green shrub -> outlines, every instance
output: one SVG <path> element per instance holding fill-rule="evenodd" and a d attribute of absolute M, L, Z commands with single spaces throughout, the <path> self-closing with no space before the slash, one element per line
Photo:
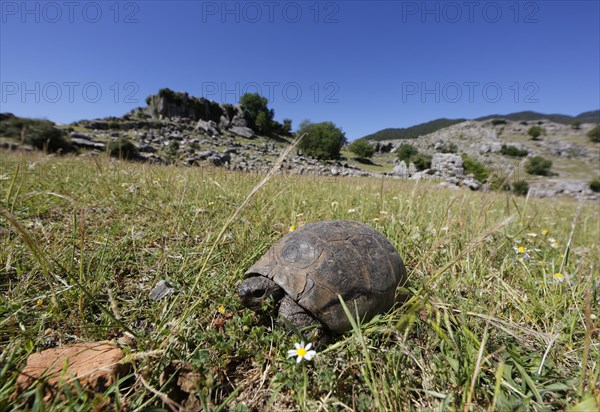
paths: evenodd
<path fill-rule="evenodd" d="M 589 182 L 589 186 L 592 191 L 596 192 L 600 192 L 600 178 L 594 178 Z"/>
<path fill-rule="evenodd" d="M 499 174 L 495 174 L 489 179 L 490 185 L 490 189 L 499 191 L 500 190 L 506 191 L 511 190 L 510 184 L 508 183 L 507 176 L 505 175 Z"/>
<path fill-rule="evenodd" d="M 528 151 L 524 149 L 520 149 L 514 146 L 508 145 L 502 145 L 500 153 L 503 155 L 507 156 L 516 157 L 523 157 L 527 156 L 529 152 Z"/>
<path fill-rule="evenodd" d="M 43 149 L 52 152 L 70 152 L 74 150 L 74 148 L 71 143 L 67 140 L 64 132 L 51 125 L 41 125 L 41 124 L 29 129 L 27 129 L 25 133 L 25 143 L 27 143 L 38 149 Z"/>
<path fill-rule="evenodd" d="M 526 196 L 529 191 L 529 185 L 527 181 L 522 180 L 520 181 L 516 181 L 511 184 L 512 192 L 518 195 Z"/>
<path fill-rule="evenodd" d="M 375 149 L 372 145 L 367 142 L 363 140 L 356 140 L 349 145 L 348 150 L 355 154 L 358 158 L 367 159 L 371 158 L 375 154 Z"/>
<path fill-rule="evenodd" d="M 340 155 L 340 150 L 346 142 L 345 134 L 331 122 L 325 122 L 313 124 L 308 121 L 306 121 L 301 124 L 298 134 L 300 136 L 305 135 L 297 147 L 306 155 L 322 159 L 338 159 Z"/>
<path fill-rule="evenodd" d="M 132 160 L 136 160 L 139 156 L 139 152 L 137 147 L 130 141 L 121 137 L 120 139 L 111 142 L 107 145 L 107 149 L 110 156 L 121 159 Z"/>
<path fill-rule="evenodd" d="M 457 153 L 458 149 L 458 146 L 454 143 L 449 143 L 441 146 L 436 149 L 438 152 L 445 153 Z"/>
<path fill-rule="evenodd" d="M 461 156 L 462 157 L 465 174 L 473 174 L 476 180 L 483 182 L 489 177 L 489 173 L 485 165 L 478 161 L 463 153 Z"/>
<path fill-rule="evenodd" d="M 529 159 L 525 165 L 525 169 L 528 173 L 533 175 L 548 176 L 551 174 L 550 170 L 552 166 L 552 161 L 539 156 L 536 156 Z"/>
<path fill-rule="evenodd" d="M 538 126 L 531 126 L 528 131 L 528 135 L 534 140 L 538 140 L 539 136 L 540 136 L 545 133 L 545 130 L 542 128 Z"/>
<path fill-rule="evenodd" d="M 491 123 L 495 126 L 498 125 L 503 125 L 507 124 L 507 121 L 503 119 L 493 119 Z"/>
<path fill-rule="evenodd" d="M 180 146 L 178 141 L 174 140 L 172 140 L 167 147 L 166 151 L 168 156 L 176 156 L 179 150 Z"/>
<path fill-rule="evenodd" d="M 409 144 L 403 143 L 396 150 L 396 154 L 399 160 L 400 160 L 404 161 L 408 163 L 412 157 L 416 156 L 418 154 L 418 150 L 416 148 Z"/>
<path fill-rule="evenodd" d="M 63 130 L 56 128 L 53 122 L 46 120 L 41 120 L 24 118 L 20 118 L 13 115 L 5 115 L 3 119 L 0 123 L 0 136 L 12 138 L 19 140 L 21 139 L 21 133 L 24 133 L 24 143 L 41 150 L 46 150 L 49 152 L 61 152 L 65 153 L 75 151 L 75 148 L 66 136 L 66 134 Z"/>
<path fill-rule="evenodd" d="M 414 164 L 416 168 L 420 171 L 431 168 L 432 156 L 427 155 L 423 154 L 418 154 L 414 156 L 409 160 Z"/>
<path fill-rule="evenodd" d="M 588 138 L 589 137 L 592 142 L 599 143 L 600 141 L 600 125 L 597 125 L 587 133 Z"/>

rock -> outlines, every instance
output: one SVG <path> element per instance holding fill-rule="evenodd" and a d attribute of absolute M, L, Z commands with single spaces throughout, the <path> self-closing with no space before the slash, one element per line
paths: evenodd
<path fill-rule="evenodd" d="M 86 390 L 101 392 L 114 383 L 117 378 L 126 374 L 128 367 L 119 363 L 125 357 L 122 351 L 114 341 L 98 341 L 100 342 L 80 343 L 54 348 L 31 354 L 27 359 L 26 365 L 19 375 L 16 382 L 16 392 L 20 393 L 29 390 L 41 377 L 46 383 L 44 388 L 45 400 L 50 399 L 59 389 L 65 385 L 75 390 L 72 384 L 73 379 L 77 379 L 80 385 Z"/>
<path fill-rule="evenodd" d="M 81 138 L 77 137 L 71 137 L 71 141 L 75 146 L 88 149 L 95 149 L 102 150 L 106 147 L 104 143 L 91 141 L 91 137 L 90 139 Z"/>
<path fill-rule="evenodd" d="M 156 301 L 160 300 L 169 295 L 175 292 L 175 290 L 166 280 L 160 280 L 151 291 L 149 295 L 149 299 Z"/>
<path fill-rule="evenodd" d="M 69 135 L 71 139 L 75 138 L 76 139 L 81 139 L 89 141 L 91 141 L 94 139 L 90 136 L 82 133 L 73 132 Z"/>
<path fill-rule="evenodd" d="M 462 159 L 460 155 L 449 153 L 435 153 L 432 158 L 431 168 L 439 172 L 442 177 L 453 176 L 459 176 L 463 175 L 464 168 Z"/>
<path fill-rule="evenodd" d="M 213 121 L 211 120 L 207 121 L 200 119 L 196 124 L 195 128 L 193 129 L 196 131 L 200 131 L 210 136 L 216 136 L 221 134 L 220 130 L 218 128 L 217 124 Z"/>
<path fill-rule="evenodd" d="M 211 150 L 206 150 L 208 151 L 204 151 L 197 153 L 196 157 L 200 160 L 205 160 L 212 156 L 216 154 L 216 152 Z"/>
<path fill-rule="evenodd" d="M 236 127 L 248 127 L 248 125 L 246 119 L 241 115 L 235 115 L 231 121 L 230 126 L 231 128 Z"/>
<path fill-rule="evenodd" d="M 489 142 L 487 143 L 482 143 L 477 146 L 480 154 L 493 153 L 497 153 L 501 151 L 502 144 L 498 142 Z"/>
<path fill-rule="evenodd" d="M 138 146 L 138 150 L 142 153 L 156 153 L 157 151 L 158 150 L 147 144 L 141 144 Z"/>
<path fill-rule="evenodd" d="M 415 175 L 414 174 L 418 171 L 414 163 L 412 162 L 410 162 L 408 166 L 408 172 L 409 176 Z"/>
<path fill-rule="evenodd" d="M 395 166 L 392 170 L 391 174 L 402 178 L 408 178 L 410 175 L 408 171 L 408 167 L 405 162 L 406 161 L 400 161 L 400 163 Z"/>
<path fill-rule="evenodd" d="M 235 127 L 231 127 L 228 131 L 236 135 L 246 138 L 253 138 L 254 134 L 253 130 L 247 127 L 243 127 L 233 126 Z"/>
<path fill-rule="evenodd" d="M 481 188 L 482 184 L 478 181 L 471 177 L 468 177 L 462 181 L 461 185 L 468 187 L 472 190 L 478 190 Z"/>
<path fill-rule="evenodd" d="M 226 163 L 230 163 L 231 159 L 231 156 L 227 153 L 223 153 L 213 152 L 213 154 L 207 158 L 207 160 L 216 166 L 220 166 Z"/>

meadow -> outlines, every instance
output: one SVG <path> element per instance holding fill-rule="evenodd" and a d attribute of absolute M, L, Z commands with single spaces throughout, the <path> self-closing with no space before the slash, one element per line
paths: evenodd
<path fill-rule="evenodd" d="M 305 410 L 309 411 L 492 410 L 496 411 L 545 410 L 592 411 L 600 405 L 600 275 L 600 215 L 598 204 L 568 199 L 534 199 L 501 193 L 441 189 L 431 182 L 387 179 L 274 175 L 259 187 L 264 175 L 236 173 L 215 169 L 154 165 L 99 158 L 2 152 L 0 163 L 0 409 L 69 410 Z M 404 260 L 410 278 L 405 290 L 412 298 L 319 349 L 313 360 L 297 364 L 286 352 L 303 338 L 289 333 L 271 319 L 243 308 L 236 295 L 245 271 L 280 237 L 308 222 L 330 219 L 348 219 L 366 222 L 390 238 Z M 119 338 L 125 335 L 132 337 L 126 351 L 130 372 L 100 394 L 66 388 L 47 402 L 39 385 L 14 397 L 16 377 L 31 353 L 61 344 Z M 155 302 L 147 296 L 159 280 L 167 280 L 177 292 Z"/>

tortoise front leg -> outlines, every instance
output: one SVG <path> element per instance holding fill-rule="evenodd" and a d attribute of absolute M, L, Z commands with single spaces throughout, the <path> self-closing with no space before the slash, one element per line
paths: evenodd
<path fill-rule="evenodd" d="M 325 335 L 325 330 L 321 322 L 314 318 L 288 296 L 284 296 L 281 301 L 278 313 L 279 318 L 286 324 L 286 327 L 292 326 L 294 328 L 304 336 L 303 331 L 308 331 L 310 336 L 321 338 Z M 295 332 L 292 329 L 291 332 Z M 313 339 L 309 339 L 311 342 Z"/>

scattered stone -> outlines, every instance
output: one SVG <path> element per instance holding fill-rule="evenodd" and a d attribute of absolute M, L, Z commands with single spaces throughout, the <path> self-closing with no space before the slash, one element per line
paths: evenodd
<path fill-rule="evenodd" d="M 216 136 L 221 134 L 220 130 L 218 128 L 217 124 L 213 121 L 211 120 L 207 121 L 200 119 L 196 124 L 195 128 L 194 130 L 198 131 L 198 130 L 210 136 Z"/>
<path fill-rule="evenodd" d="M 476 180 L 472 177 L 468 177 L 462 181 L 461 185 L 465 186 L 472 190 L 478 190 L 481 188 L 482 184 L 478 181 Z"/>
<path fill-rule="evenodd" d="M 75 137 L 71 137 L 71 142 L 76 146 L 81 148 L 102 150 L 105 148 L 105 144 L 100 142 L 95 142 L 90 139 L 87 139 Z"/>
<path fill-rule="evenodd" d="M 234 126 L 229 129 L 229 133 L 230 132 L 236 135 L 246 138 L 252 138 L 255 136 L 253 130 L 247 127 Z"/>
<path fill-rule="evenodd" d="M 160 280 L 152 290 L 149 295 L 149 299 L 156 301 L 160 300 L 169 295 L 175 292 L 175 290 L 166 280 Z"/>

